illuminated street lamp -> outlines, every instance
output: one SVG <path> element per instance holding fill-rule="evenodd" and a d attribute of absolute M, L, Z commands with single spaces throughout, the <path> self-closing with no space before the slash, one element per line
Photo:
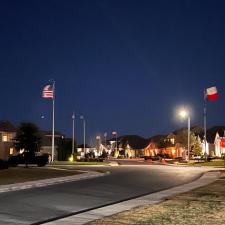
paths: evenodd
<path fill-rule="evenodd" d="M 183 109 L 179 112 L 179 116 L 183 119 L 186 119 L 187 117 L 188 125 L 188 144 L 187 142 L 188 146 L 188 162 L 190 158 L 190 114 L 187 110 Z"/>

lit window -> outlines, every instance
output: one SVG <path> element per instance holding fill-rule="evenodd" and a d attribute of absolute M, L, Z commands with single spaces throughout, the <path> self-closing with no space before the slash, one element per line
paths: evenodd
<path fill-rule="evenodd" d="M 7 142 L 8 140 L 7 135 L 3 135 L 2 140 L 3 142 Z"/>
<path fill-rule="evenodd" d="M 10 155 L 13 155 L 13 148 L 10 148 Z"/>
<path fill-rule="evenodd" d="M 170 141 L 173 145 L 175 143 L 175 139 L 173 138 L 171 138 Z"/>

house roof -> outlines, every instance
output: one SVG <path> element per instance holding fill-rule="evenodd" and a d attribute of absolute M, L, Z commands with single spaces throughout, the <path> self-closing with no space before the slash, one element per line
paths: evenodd
<path fill-rule="evenodd" d="M 16 132 L 17 129 L 16 128 L 11 122 L 7 121 L 0 121 L 0 131 L 5 132 Z"/>
<path fill-rule="evenodd" d="M 216 133 L 218 133 L 220 137 L 224 137 L 225 135 L 224 136 L 225 132 L 225 126 L 215 126 L 207 130 L 207 142 L 212 143 L 214 143 L 216 135 Z"/>
<path fill-rule="evenodd" d="M 167 138 L 171 139 L 169 138 L 175 138 L 177 136 L 173 133 L 169 133 L 171 134 L 168 134 Z"/>
<path fill-rule="evenodd" d="M 150 142 L 158 143 L 159 142 L 162 140 L 164 140 L 167 136 L 168 135 L 164 135 L 158 134 L 160 135 L 155 135 L 151 137 L 150 138 Z"/>
<path fill-rule="evenodd" d="M 52 144 L 52 132 L 50 131 L 41 131 L 42 143 L 43 146 L 51 146 Z M 58 145 L 60 140 L 63 138 L 66 138 L 64 137 L 66 136 L 61 133 L 56 131 L 55 134 L 55 144 Z"/>
<path fill-rule="evenodd" d="M 48 137 L 52 137 L 52 131 L 43 131 L 42 129 L 41 133 L 42 135 Z M 54 137 L 61 137 L 59 138 L 64 137 L 66 136 L 60 132 L 56 131 L 55 131 L 54 135 L 56 136 Z"/>
<path fill-rule="evenodd" d="M 118 137 L 118 144 L 122 146 L 123 147 L 125 147 L 128 143 L 132 149 L 144 149 L 149 143 L 149 139 L 146 139 L 141 137 L 137 135 L 128 135 L 124 136 Z"/>

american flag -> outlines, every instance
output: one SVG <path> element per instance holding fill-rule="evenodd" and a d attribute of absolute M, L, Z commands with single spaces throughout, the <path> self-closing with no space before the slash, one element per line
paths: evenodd
<path fill-rule="evenodd" d="M 53 85 L 46 85 L 43 89 L 42 93 L 42 97 L 45 98 L 49 98 L 53 99 L 54 98 L 54 94 Z"/>

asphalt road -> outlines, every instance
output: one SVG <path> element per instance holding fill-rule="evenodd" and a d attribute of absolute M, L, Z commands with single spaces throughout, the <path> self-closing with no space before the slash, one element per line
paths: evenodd
<path fill-rule="evenodd" d="M 7 225 L 12 224 L 16 225 L 25 224 L 30 224 L 65 215 L 83 210 L 126 199 L 136 196 L 147 194 L 169 188 L 178 185 L 189 182 L 197 178 L 201 175 L 202 171 L 196 168 L 188 168 L 182 167 L 142 165 L 143 166 L 131 165 L 125 165 L 117 167 L 92 167 L 92 170 L 106 170 L 111 172 L 110 175 L 93 179 L 79 181 L 32 189 L 5 193 L 0 194 L 0 225 Z"/>

